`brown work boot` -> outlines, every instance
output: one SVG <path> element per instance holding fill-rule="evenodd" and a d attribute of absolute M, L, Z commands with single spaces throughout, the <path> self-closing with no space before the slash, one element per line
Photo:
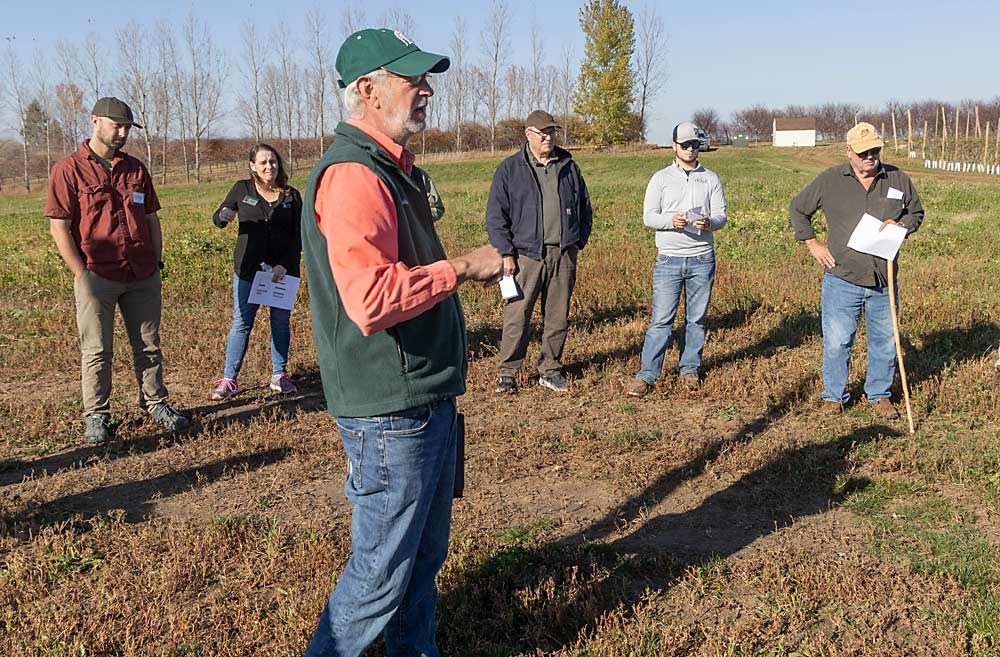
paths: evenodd
<path fill-rule="evenodd" d="M 644 397 L 652 391 L 653 386 L 642 380 L 635 378 L 627 385 L 626 394 L 629 396 L 641 398 Z"/>
<path fill-rule="evenodd" d="M 684 388 L 690 391 L 693 391 L 699 389 L 701 384 L 699 376 L 696 372 L 688 372 L 680 375 L 679 381 Z"/>
<path fill-rule="evenodd" d="M 888 398 L 882 398 L 870 406 L 880 418 L 887 420 L 899 419 L 899 413 Z"/>
<path fill-rule="evenodd" d="M 842 414 L 844 409 L 842 403 L 840 402 L 829 400 L 823 400 L 821 406 L 821 411 L 823 415 L 832 416 L 836 416 Z"/>

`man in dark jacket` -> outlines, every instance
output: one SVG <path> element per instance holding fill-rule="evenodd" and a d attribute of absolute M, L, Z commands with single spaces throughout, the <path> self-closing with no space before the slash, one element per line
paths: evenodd
<path fill-rule="evenodd" d="M 517 391 L 515 376 L 526 354 L 529 322 L 536 301 L 541 295 L 543 320 L 541 351 L 538 361 L 539 385 L 561 393 L 569 390 L 561 361 L 567 331 L 570 300 L 576 277 L 577 254 L 587 243 L 592 228 L 592 210 L 588 191 L 580 170 L 567 151 L 556 146 L 560 127 L 549 113 L 538 109 L 527 116 L 525 128 L 526 143 L 518 152 L 503 160 L 494 175 L 487 205 L 486 222 L 490 243 L 503 255 L 503 274 L 514 277 L 519 295 L 505 301 L 497 393 L 513 393 Z"/>

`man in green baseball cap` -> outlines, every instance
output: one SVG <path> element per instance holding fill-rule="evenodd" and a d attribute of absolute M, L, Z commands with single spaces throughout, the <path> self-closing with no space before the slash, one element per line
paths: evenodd
<path fill-rule="evenodd" d="M 384 629 L 385 651 L 391 657 L 414 655 L 441 657 L 435 642 L 436 575 L 446 558 L 459 462 L 461 422 L 454 399 L 465 392 L 468 355 L 463 312 L 456 291 L 463 282 L 497 280 L 502 264 L 499 253 L 489 245 L 449 259 L 436 232 L 425 180 L 405 144 L 425 128 L 427 103 L 434 93 L 426 74 L 447 70 L 448 58 L 422 51 L 399 31 L 367 29 L 352 34 L 341 47 L 336 61 L 351 119 L 337 124 L 336 139 L 311 172 L 303 201 L 302 228 L 304 258 L 309 277 L 313 331 L 327 406 L 335 421 L 350 464 L 345 492 L 352 506 L 351 555 L 322 614 L 306 653 L 307 657 L 358 657 Z"/>
<path fill-rule="evenodd" d="M 336 61 L 336 68 L 340 76 L 338 83 L 341 88 L 345 88 L 360 77 L 379 69 L 383 69 L 404 77 L 420 76 L 429 73 L 443 73 L 450 67 L 450 60 L 444 56 L 423 51 L 411 40 L 398 30 L 380 29 L 364 29 L 349 36 L 340 49 Z"/>

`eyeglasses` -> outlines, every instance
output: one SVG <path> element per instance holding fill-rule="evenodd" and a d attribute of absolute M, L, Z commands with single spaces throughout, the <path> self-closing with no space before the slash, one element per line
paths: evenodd
<path fill-rule="evenodd" d="M 698 150 L 700 146 L 700 142 L 696 140 L 693 140 L 677 144 L 683 150 Z"/>
<path fill-rule="evenodd" d="M 551 127 L 541 130 L 532 127 L 527 128 L 528 132 L 532 133 L 543 139 L 546 138 L 552 139 L 555 138 L 559 131 L 559 127 Z"/>
<path fill-rule="evenodd" d="M 858 158 L 863 160 L 870 159 L 878 159 L 881 152 L 881 148 L 874 148 L 855 154 Z"/>

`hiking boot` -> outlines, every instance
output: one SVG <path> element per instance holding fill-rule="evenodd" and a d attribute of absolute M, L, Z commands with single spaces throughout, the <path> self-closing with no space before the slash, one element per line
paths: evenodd
<path fill-rule="evenodd" d="M 830 400 L 823 400 L 821 406 L 821 414 L 829 416 L 836 416 L 842 414 L 844 410 L 843 403 Z"/>
<path fill-rule="evenodd" d="M 108 416 L 100 414 L 92 414 L 86 417 L 86 426 L 84 434 L 84 439 L 87 444 L 101 444 L 106 442 L 112 438 L 112 432 Z"/>
<path fill-rule="evenodd" d="M 644 397 L 652 391 L 653 386 L 641 379 L 636 378 L 629 382 L 625 393 L 629 396 L 641 398 Z"/>
<path fill-rule="evenodd" d="M 568 384 L 564 375 L 558 372 L 553 374 L 545 376 L 540 376 L 538 383 L 541 386 L 557 392 L 568 392 Z"/>
<path fill-rule="evenodd" d="M 690 391 L 698 390 L 701 384 L 699 376 L 697 372 L 685 372 L 680 375 L 679 380 L 680 384 L 686 389 Z"/>
<path fill-rule="evenodd" d="M 190 425 L 189 419 L 172 407 L 168 402 L 164 401 L 148 409 L 149 415 L 159 424 L 168 431 L 177 432 L 187 429 Z"/>
<path fill-rule="evenodd" d="M 270 380 L 269 387 L 272 391 L 278 392 L 281 394 L 291 394 L 297 392 L 297 387 L 291 378 L 286 373 L 280 373 L 282 374 L 272 375 Z"/>
<path fill-rule="evenodd" d="M 871 408 L 881 419 L 890 420 L 899 419 L 899 413 L 888 398 L 883 398 L 878 400 L 874 404 L 869 404 Z"/>
<path fill-rule="evenodd" d="M 517 386 L 514 377 L 501 375 L 498 378 L 497 386 L 495 392 L 505 394 L 517 394 Z"/>
<path fill-rule="evenodd" d="M 234 397 L 241 392 L 238 387 L 234 379 L 223 378 L 213 383 L 214 387 L 210 396 L 211 400 L 216 401 L 222 401 Z"/>

